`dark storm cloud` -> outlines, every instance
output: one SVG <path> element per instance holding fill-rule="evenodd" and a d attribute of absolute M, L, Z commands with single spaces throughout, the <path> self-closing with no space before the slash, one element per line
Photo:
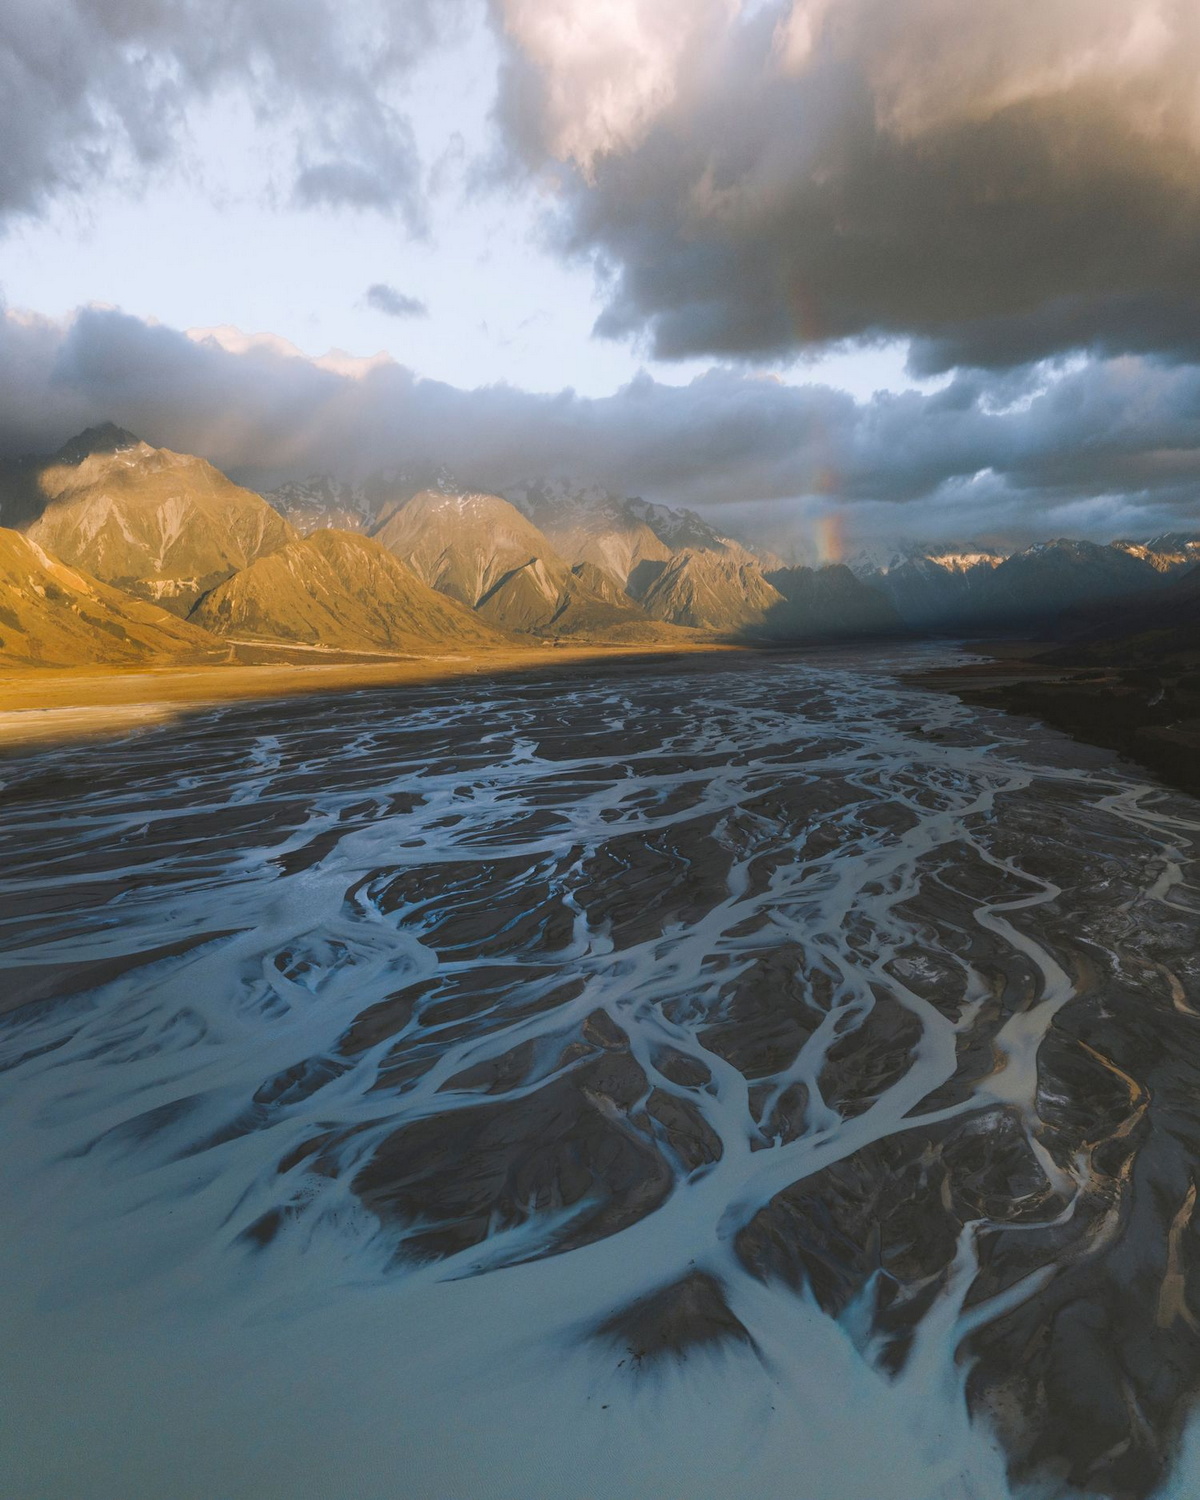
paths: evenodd
<path fill-rule="evenodd" d="M 364 362 L 351 374 L 263 342 L 240 353 L 114 312 L 87 309 L 66 326 L 9 314 L 0 325 L 0 451 L 50 451 L 83 426 L 110 418 L 158 445 L 201 454 L 253 484 L 321 470 L 352 479 L 386 468 L 424 479 L 448 468 L 463 486 L 502 490 L 534 477 L 564 477 L 663 502 L 742 511 L 764 538 L 784 534 L 797 506 L 842 508 L 852 530 L 966 536 L 1007 528 L 1025 535 L 1200 528 L 1200 367 L 1127 356 L 992 374 L 960 374 L 942 391 L 878 395 L 865 404 L 825 386 L 790 386 L 718 368 L 684 386 L 663 385 L 643 375 L 608 398 L 532 394 L 503 385 L 466 391 L 425 379 L 390 361 Z"/>
<path fill-rule="evenodd" d="M 376 283 L 369 287 L 366 294 L 366 302 L 377 311 L 394 318 L 419 318 L 428 316 L 428 309 L 425 303 L 419 299 L 403 293 L 388 284 Z"/>
<path fill-rule="evenodd" d="M 56 195 L 88 189 L 115 173 L 137 180 L 176 155 L 193 105 L 226 94 L 248 102 L 259 120 L 293 128 L 298 141 L 294 198 L 304 205 L 332 204 L 396 211 L 416 230 L 422 223 L 419 165 L 408 120 L 387 102 L 387 91 L 461 6 L 460 0 L 405 0 L 405 4 L 340 4 L 335 0 L 57 0 L 7 0 L 0 11 L 0 222 L 15 214 L 40 212 Z"/>
<path fill-rule="evenodd" d="M 1190 0 L 1014 0 L 779 0 L 752 8 L 705 0 L 688 9 L 692 29 L 666 24 L 680 13 L 671 0 L 620 0 L 605 9 L 606 48 L 597 47 L 586 0 L 494 0 L 511 57 L 498 113 L 514 151 L 539 171 L 557 167 L 563 197 L 559 233 L 565 252 L 594 255 L 607 278 L 607 305 L 597 331 L 615 337 L 642 337 L 659 357 L 788 355 L 806 344 L 870 337 L 916 337 L 920 369 L 1020 364 L 1070 347 L 1200 357 L 1200 9 Z"/>

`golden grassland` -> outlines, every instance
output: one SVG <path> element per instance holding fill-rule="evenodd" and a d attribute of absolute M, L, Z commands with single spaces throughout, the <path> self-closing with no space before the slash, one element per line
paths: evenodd
<path fill-rule="evenodd" d="M 588 664 L 593 670 L 627 669 L 671 658 L 744 649 L 707 642 L 673 642 L 668 646 L 630 645 L 518 646 L 417 657 L 397 658 L 321 652 L 319 661 L 302 648 L 268 648 L 241 652 L 242 660 L 223 664 L 57 668 L 0 665 L 0 752 L 24 750 L 175 721 L 215 705 L 243 701 L 264 701 L 357 690 L 433 684 L 468 677 L 538 673 Z"/>

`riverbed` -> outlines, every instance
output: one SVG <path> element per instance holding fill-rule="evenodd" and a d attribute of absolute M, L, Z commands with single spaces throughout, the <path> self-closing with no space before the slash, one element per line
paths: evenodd
<path fill-rule="evenodd" d="M 623 674 L 475 681 L 215 709 L 169 728 L 12 759 L 0 766 L 0 1204 L 2 1493 L 19 1500 L 475 1500 L 998 1500 L 1017 1495 L 1187 1496 L 1200 1490 L 1200 1445 L 1188 1436 L 1200 1369 L 1200 1227 L 1193 1222 L 1200 1157 L 1200 804 L 1044 729 L 903 683 L 900 673 L 954 659 L 945 647 L 651 663 Z"/>

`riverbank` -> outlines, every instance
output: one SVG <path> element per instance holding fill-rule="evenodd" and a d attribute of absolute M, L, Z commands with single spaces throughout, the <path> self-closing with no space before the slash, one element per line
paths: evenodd
<path fill-rule="evenodd" d="M 1188 662 L 1073 664 L 1062 661 L 1063 648 L 1040 642 L 971 642 L 969 648 L 991 659 L 908 676 L 908 682 L 954 694 L 963 702 L 1039 720 L 1081 742 L 1111 750 L 1176 788 L 1200 796 L 1200 673 Z"/>
<path fill-rule="evenodd" d="M 460 678 L 499 676 L 577 668 L 585 664 L 596 670 L 744 650 L 703 641 L 660 646 L 535 646 L 414 658 L 390 658 L 333 652 L 318 662 L 301 650 L 261 648 L 259 659 L 225 664 L 100 670 L 93 668 L 10 668 L 0 672 L 0 753 L 29 750 L 82 739 L 111 736 L 166 723 L 226 703 L 279 700 L 363 690 L 428 685 Z"/>

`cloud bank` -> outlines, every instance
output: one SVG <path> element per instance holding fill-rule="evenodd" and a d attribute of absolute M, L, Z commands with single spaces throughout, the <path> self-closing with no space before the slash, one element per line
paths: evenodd
<path fill-rule="evenodd" d="M 50 451 L 82 427 L 110 418 L 158 445 L 200 453 L 247 482 L 265 485 L 317 471 L 355 480 L 385 468 L 425 481 L 448 469 L 464 486 L 502 490 L 533 478 L 562 478 L 739 518 L 766 540 L 790 546 L 813 516 L 838 511 L 851 534 L 950 536 L 1148 533 L 1171 527 L 1195 528 L 1200 465 L 1200 368 L 1127 356 L 997 374 L 961 373 L 938 393 L 879 394 L 866 403 L 828 387 L 789 385 L 719 368 L 680 387 L 642 376 L 607 398 L 533 394 L 502 385 L 466 390 L 421 378 L 393 361 L 312 360 L 279 341 L 185 334 L 113 311 L 86 309 L 64 324 L 9 312 L 0 323 L 0 452 Z"/>
<path fill-rule="evenodd" d="M 499 115 L 512 156 L 537 173 L 556 172 L 561 197 L 560 242 L 565 253 L 593 255 L 609 279 L 599 333 L 642 338 L 656 356 L 780 357 L 825 341 L 904 337 L 915 339 L 913 365 L 926 373 L 966 364 L 1001 369 L 1079 347 L 1107 354 L 1156 351 L 1181 359 L 1200 356 L 1200 9 L 1188 0 L 848 0 L 700 0 L 683 7 L 670 0 L 492 0 L 496 24 L 509 49 Z"/>
<path fill-rule="evenodd" d="M 410 121 L 390 99 L 393 88 L 462 8 L 458 0 L 356 0 L 352 5 L 326 0 L 92 0 L 10 0 L 0 14 L 0 225 L 18 215 L 39 213 L 54 197 L 90 190 L 107 177 L 122 176 L 133 184 L 174 159 L 187 139 L 191 111 L 213 100 L 232 98 L 249 107 L 259 127 L 278 126 L 295 138 L 290 195 L 300 205 L 379 209 L 398 213 L 414 233 L 424 224 L 420 172 Z"/>

